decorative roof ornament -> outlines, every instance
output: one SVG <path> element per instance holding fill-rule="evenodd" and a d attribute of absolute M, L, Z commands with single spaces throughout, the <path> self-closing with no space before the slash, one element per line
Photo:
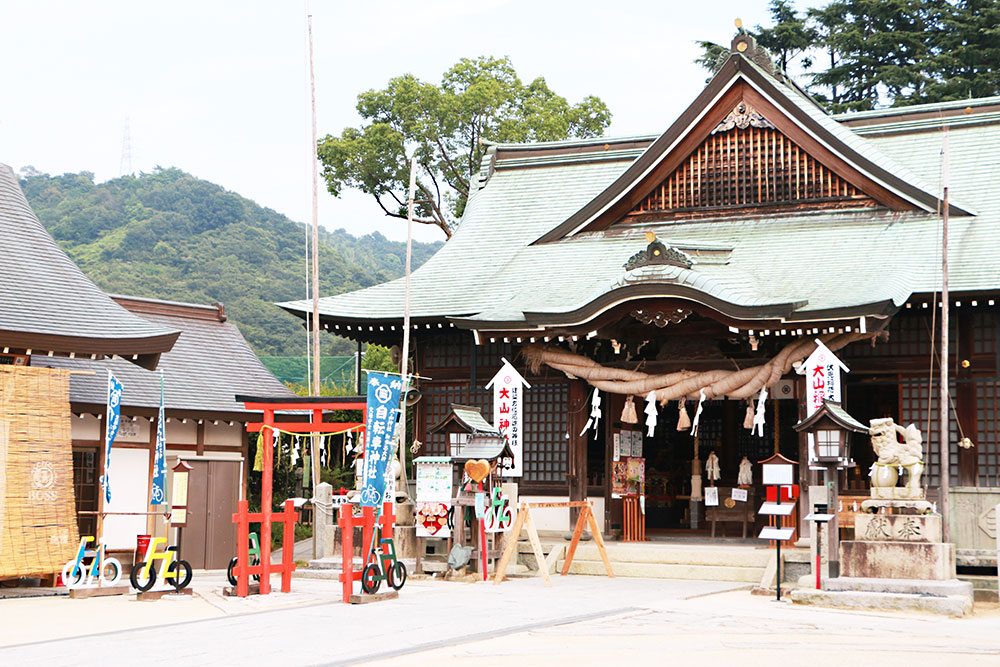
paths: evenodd
<path fill-rule="evenodd" d="M 647 248 L 631 256 L 624 266 L 627 272 L 643 266 L 652 265 L 671 265 L 686 268 L 691 268 L 693 262 L 688 255 L 672 247 L 668 247 L 657 239 L 652 232 L 647 232 L 646 237 L 648 244 Z"/>
<path fill-rule="evenodd" d="M 721 132 L 730 130 L 734 128 L 745 129 L 749 127 L 766 128 L 774 129 L 774 125 L 760 114 L 757 110 L 745 101 L 740 101 L 733 110 L 726 117 L 722 122 L 712 130 L 711 134 L 715 134 Z"/>
<path fill-rule="evenodd" d="M 653 324 L 659 328 L 663 328 L 670 324 L 678 324 L 688 317 L 692 311 L 688 309 L 677 308 L 665 311 L 661 310 L 655 310 L 639 309 L 631 311 L 631 316 L 644 324 Z"/>

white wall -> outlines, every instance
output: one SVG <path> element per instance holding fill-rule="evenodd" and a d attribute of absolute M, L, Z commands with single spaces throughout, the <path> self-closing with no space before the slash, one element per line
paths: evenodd
<path fill-rule="evenodd" d="M 107 512 L 145 512 L 150 511 L 148 504 L 149 458 L 149 450 L 113 447 L 111 457 L 111 502 L 104 505 Z M 109 549 L 135 549 L 137 535 L 146 533 L 146 516 L 106 516 L 104 522 L 104 537 Z"/>

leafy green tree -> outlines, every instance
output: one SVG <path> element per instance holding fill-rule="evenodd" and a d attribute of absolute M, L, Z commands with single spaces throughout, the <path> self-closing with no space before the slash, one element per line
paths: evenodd
<path fill-rule="evenodd" d="M 808 53 L 814 46 L 818 36 L 817 29 L 808 23 L 807 17 L 798 13 L 791 2 L 787 0 L 772 0 L 769 6 L 770 17 L 774 24 L 771 28 L 756 26 L 756 42 L 770 51 L 776 57 L 776 63 L 782 71 L 788 73 L 790 64 L 799 58 L 801 68 L 808 69 L 813 63 Z"/>
<path fill-rule="evenodd" d="M 391 79 L 385 89 L 365 91 L 358 96 L 357 110 L 365 121 L 362 126 L 345 128 L 339 136 L 328 135 L 319 143 L 319 155 L 329 191 L 337 196 L 346 188 L 355 188 L 372 196 L 387 216 L 405 219 L 409 174 L 408 153 L 416 156 L 418 167 L 415 221 L 436 226 L 449 238 L 464 208 L 489 142 L 522 142 L 600 136 L 610 123 L 611 113 L 601 100 L 590 95 L 575 106 L 552 91 L 541 76 L 526 85 L 519 79 L 509 58 L 482 57 L 461 60 L 445 73 L 439 85 L 424 82 L 409 74 Z"/>
<path fill-rule="evenodd" d="M 929 64 L 934 77 L 920 95 L 900 100 L 902 104 L 943 101 L 1000 95 L 1000 4 L 995 0 L 960 0 L 938 4 L 935 8 L 938 30 L 934 41 L 935 53 Z"/>
<path fill-rule="evenodd" d="M 834 112 L 867 110 L 911 96 L 919 97 L 931 79 L 924 68 L 929 58 L 934 18 L 930 3 L 919 0 L 839 0 L 826 6 L 823 11 L 824 22 L 831 27 L 823 42 L 837 54 L 836 64 L 812 77 L 814 86 L 837 88 L 837 95 L 828 99 L 828 107 Z"/>

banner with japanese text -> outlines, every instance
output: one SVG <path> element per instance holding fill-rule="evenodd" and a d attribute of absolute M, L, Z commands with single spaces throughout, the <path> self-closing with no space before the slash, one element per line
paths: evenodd
<path fill-rule="evenodd" d="M 161 372 L 160 383 L 160 402 L 157 420 L 157 428 L 155 446 L 151 499 L 149 504 L 154 505 L 166 504 L 165 475 L 166 471 L 165 452 L 165 414 L 163 392 L 163 378 Z"/>
<path fill-rule="evenodd" d="M 106 502 L 111 502 L 110 480 L 111 456 L 112 445 L 118 433 L 120 422 L 120 405 L 124 386 L 108 370 L 108 397 L 106 419 L 104 470 L 101 480 Z"/>
<path fill-rule="evenodd" d="M 361 502 L 361 506 L 378 507 L 382 501 L 386 488 L 386 473 L 392 453 L 392 444 L 399 412 L 402 383 L 401 377 L 384 373 L 368 372 L 367 417 L 364 454 L 363 458 Z"/>
<path fill-rule="evenodd" d="M 493 388 L 494 425 L 507 439 L 513 458 L 505 457 L 500 461 L 501 474 L 506 477 L 520 477 L 523 473 L 523 438 L 524 386 L 531 387 L 521 375 L 506 359 L 502 359 L 503 364 L 485 388 Z"/>

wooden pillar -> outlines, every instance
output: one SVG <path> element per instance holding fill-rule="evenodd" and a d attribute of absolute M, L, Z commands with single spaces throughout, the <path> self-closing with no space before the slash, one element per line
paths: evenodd
<path fill-rule="evenodd" d="M 205 439 L 206 425 L 205 420 L 199 419 L 197 424 L 196 433 L 196 448 L 197 446 L 196 454 L 199 456 L 203 456 L 205 451 Z"/>
<path fill-rule="evenodd" d="M 569 382 L 568 413 L 567 425 L 568 431 L 568 469 L 567 476 L 569 501 L 585 500 L 587 493 L 587 452 L 589 433 L 580 434 L 587 420 L 589 414 L 588 393 L 589 385 L 580 380 L 573 380 Z M 570 521 L 573 526 L 579 517 L 579 508 L 570 508 Z M 608 415 L 611 407 L 605 406 L 605 423 L 609 422 Z M 607 393 L 604 398 L 609 401 Z"/>
<path fill-rule="evenodd" d="M 99 415 L 99 422 L 98 426 L 99 430 L 97 465 L 98 485 L 98 496 L 95 538 L 98 542 L 103 539 L 103 532 L 105 497 L 105 492 L 101 483 L 101 479 L 105 473 L 106 467 L 106 412 Z"/>
<path fill-rule="evenodd" d="M 265 595 L 270 593 L 271 536 L 272 532 L 271 520 L 272 516 L 271 506 L 272 502 L 273 467 L 273 431 L 265 428 L 263 432 L 263 463 L 261 493 L 261 559 L 262 571 L 259 586 L 260 594 Z M 274 411 L 270 409 L 264 409 L 263 424 L 267 426 L 274 426 Z M 284 548 L 294 548 L 294 542 L 290 545 L 283 545 Z"/>
<path fill-rule="evenodd" d="M 813 534 L 813 524 L 803 518 L 813 510 L 809 504 L 809 486 L 818 484 L 817 472 L 809 470 L 808 435 L 801 431 L 798 436 L 799 463 L 798 467 L 800 492 L 800 503 L 805 502 L 806 506 L 799 512 L 800 520 L 798 534 L 803 539 Z M 796 402 L 800 422 L 806 418 L 806 399 L 802 396 L 798 396 Z M 805 379 L 801 382 L 795 382 L 798 387 L 805 388 Z M 835 505 L 832 509 L 836 509 Z"/>
<path fill-rule="evenodd" d="M 744 402 L 727 399 L 723 401 L 723 434 L 721 451 L 717 452 L 724 475 L 719 484 L 725 484 L 730 475 L 735 486 L 736 475 L 739 465 L 738 447 L 739 435 L 739 430 L 742 426 L 744 414 L 740 414 L 740 408 L 745 408 Z"/>

